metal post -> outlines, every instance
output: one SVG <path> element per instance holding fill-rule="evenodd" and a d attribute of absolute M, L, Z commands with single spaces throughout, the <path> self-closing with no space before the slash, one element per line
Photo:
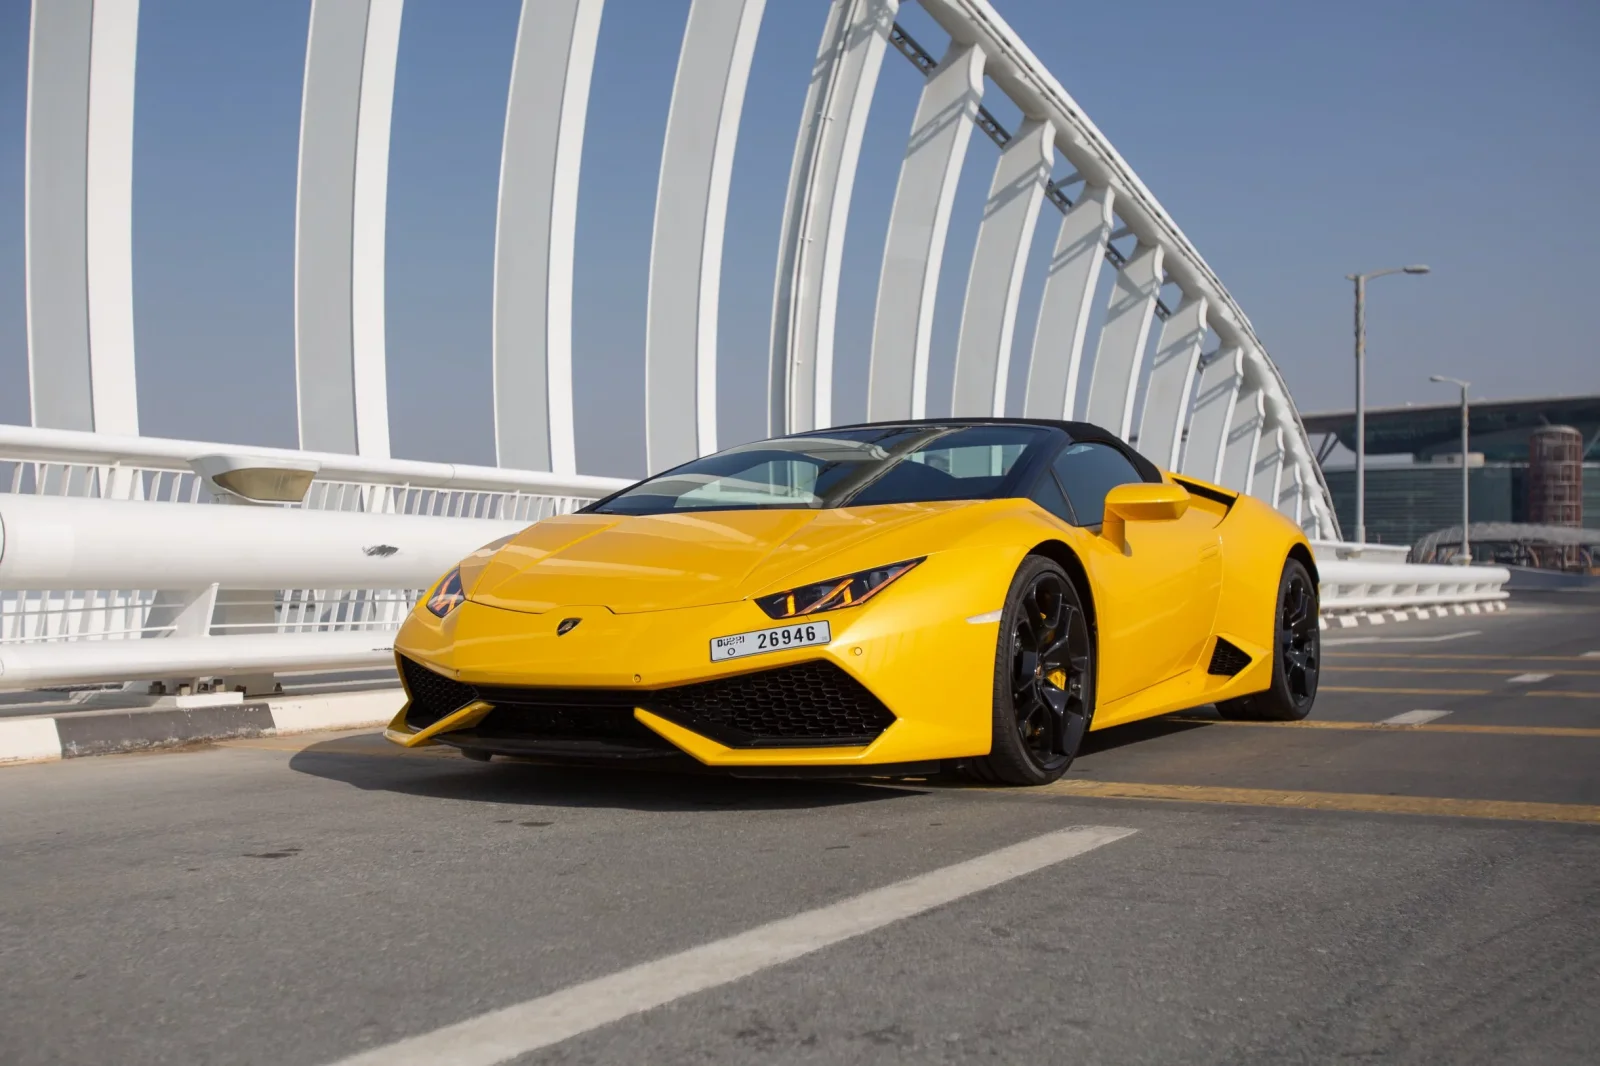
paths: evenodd
<path fill-rule="evenodd" d="M 1459 562 L 1463 565 L 1468 565 L 1472 562 L 1469 533 L 1469 434 L 1470 416 L 1468 391 L 1470 382 L 1442 375 L 1431 375 L 1430 380 L 1436 383 L 1446 383 L 1458 386 L 1461 394 L 1461 448 L 1462 486 L 1462 528 L 1461 551 Z"/>
<path fill-rule="evenodd" d="M 1469 404 L 1467 384 L 1462 382 L 1461 391 L 1461 451 L 1462 473 L 1462 565 L 1470 565 L 1472 561 L 1469 534 Z"/>
<path fill-rule="evenodd" d="M 1356 370 L 1356 542 L 1361 545 L 1366 543 L 1365 516 L 1365 312 L 1364 308 L 1366 275 L 1357 275 L 1353 278 L 1355 286 L 1355 348 Z"/>
<path fill-rule="evenodd" d="M 1356 419 L 1356 544 L 1366 544 L 1365 514 L 1365 288 L 1368 279 L 1398 273 L 1419 275 L 1430 273 L 1430 268 L 1422 263 L 1345 276 L 1355 283 Z"/>

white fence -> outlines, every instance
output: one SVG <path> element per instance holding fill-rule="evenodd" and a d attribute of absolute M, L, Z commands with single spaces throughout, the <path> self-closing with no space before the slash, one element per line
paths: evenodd
<path fill-rule="evenodd" d="M 428 583 L 477 545 L 555 513 L 567 513 L 624 485 L 625 480 L 332 454 L 0 425 L 0 487 L 2 495 L 0 549 L 0 686 L 14 688 L 15 645 L 157 637 L 308 634 L 395 629 Z M 302 503 L 276 506 L 217 506 L 237 502 L 199 471 L 220 458 L 229 465 L 308 470 L 315 475 Z M 398 554 L 382 550 L 399 538 L 417 546 Z"/>
<path fill-rule="evenodd" d="M 1376 562 L 1405 563 L 1411 549 L 1406 545 L 1397 545 L 1318 540 L 1311 540 L 1313 551 L 1319 560 L 1356 560 Z"/>
<path fill-rule="evenodd" d="M 0 509 L 0 690 L 236 674 L 257 683 L 274 672 L 383 666 L 389 662 L 391 635 L 427 585 L 471 550 L 550 514 L 566 513 L 625 484 L 622 480 L 289 451 L 0 426 Z M 1324 615 L 1348 618 L 1363 613 L 1490 603 L 1504 599 L 1507 570 L 1490 567 L 1417 566 L 1393 561 L 1393 550 L 1317 541 Z M 249 465 L 315 470 L 302 505 L 239 506 L 195 467 L 218 455 Z"/>
<path fill-rule="evenodd" d="M 1511 573 L 1502 567 L 1433 565 L 1329 559 L 1318 563 L 1323 613 L 1335 615 L 1489 604 L 1509 598 L 1504 586 Z"/>

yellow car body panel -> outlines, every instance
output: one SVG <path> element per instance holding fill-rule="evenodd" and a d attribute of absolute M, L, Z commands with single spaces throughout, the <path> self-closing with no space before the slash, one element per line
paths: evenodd
<path fill-rule="evenodd" d="M 575 514 L 544 519 L 508 542 L 470 556 L 461 570 L 468 601 L 440 619 L 420 603 L 397 634 L 396 652 L 440 676 L 473 685 L 639 694 L 633 717 L 684 754 L 713 767 L 864 767 L 983 756 L 991 747 L 999 619 L 1013 576 L 1029 553 L 1046 553 L 1080 570 L 1099 654 L 1093 730 L 1264 690 L 1270 684 L 1277 590 L 1285 560 L 1294 552 L 1314 570 L 1306 537 L 1294 524 L 1260 501 L 1185 477 L 1164 480 L 1193 490 L 1181 516 L 1167 521 L 1128 520 L 1118 544 L 1095 529 L 1069 525 L 1025 498 L 817 509 L 731 510 L 661 515 Z M 647 704 L 660 690 L 814 661 L 830 662 L 866 688 L 894 715 L 893 724 L 862 746 L 732 747 L 654 712 Z M 755 603 L 762 595 L 919 557 L 921 562 L 863 604 L 806 617 L 830 623 L 829 643 L 713 662 L 713 639 L 781 626 Z M 401 712 L 385 733 L 398 744 L 434 742 L 480 721 L 464 708 L 449 719 L 415 729 Z M 1233 677 L 1206 672 L 1218 636 L 1249 654 L 1252 663 Z"/>

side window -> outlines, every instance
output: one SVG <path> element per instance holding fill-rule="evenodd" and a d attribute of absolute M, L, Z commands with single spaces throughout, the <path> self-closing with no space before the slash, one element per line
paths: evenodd
<path fill-rule="evenodd" d="M 1069 524 L 1075 524 L 1072 509 L 1063 495 L 1055 476 L 1047 469 L 1040 476 L 1037 484 L 1029 494 L 1028 498 L 1059 519 Z"/>
<path fill-rule="evenodd" d="M 1053 462 L 1052 468 L 1070 502 L 1078 525 L 1098 525 L 1103 521 L 1105 496 L 1113 488 L 1122 484 L 1142 482 L 1142 478 L 1129 460 L 1113 447 L 1099 443 L 1076 443 L 1068 446 Z"/>

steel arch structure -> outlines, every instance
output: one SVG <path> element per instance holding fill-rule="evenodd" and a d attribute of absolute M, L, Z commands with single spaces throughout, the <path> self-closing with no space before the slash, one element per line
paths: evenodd
<path fill-rule="evenodd" d="M 884 248 L 869 361 L 869 417 L 917 417 L 926 411 L 933 308 L 960 169 L 976 128 L 1000 146 L 966 281 L 951 406 L 954 413 L 1004 414 L 1019 298 L 1029 250 L 1041 219 L 1057 227 L 1025 376 L 1023 415 L 1086 418 L 1131 438 L 1153 462 L 1263 497 L 1322 539 L 1339 536 L 1330 497 L 1287 386 L 1241 308 L 1171 217 L 1063 87 L 986 0 L 919 0 L 951 42 L 936 60 L 896 25 L 901 0 L 829 0 L 796 138 L 774 281 L 767 407 L 773 433 L 832 424 L 833 348 L 840 269 L 859 153 L 881 68 L 892 48 L 927 75 L 899 176 Z M 31 410 L 35 427 L 137 434 L 131 240 L 132 143 L 139 0 L 33 0 L 26 159 L 26 280 Z M 403 0 L 312 0 L 304 73 L 296 227 L 296 377 L 301 448 L 384 459 L 389 453 L 384 324 L 384 247 L 389 129 Z M 577 198 L 590 83 L 605 0 L 523 0 L 507 100 L 496 229 L 492 350 L 497 461 L 505 467 L 575 475 L 571 308 Z M 651 246 L 645 352 L 647 465 L 655 471 L 716 448 L 717 316 L 728 192 L 747 80 L 766 0 L 691 0 L 666 125 Z M 1018 130 L 1003 130 L 982 102 L 993 91 L 1008 97 L 1024 117 Z M 1103 260 L 1116 268 L 1109 293 L 1097 293 Z M 1106 310 L 1098 336 L 1088 336 L 1096 298 Z"/>

